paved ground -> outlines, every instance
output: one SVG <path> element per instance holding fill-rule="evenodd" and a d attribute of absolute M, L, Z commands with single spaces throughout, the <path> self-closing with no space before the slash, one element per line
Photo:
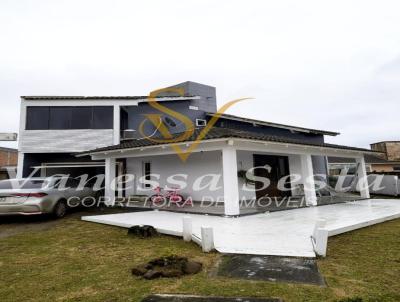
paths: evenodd
<path fill-rule="evenodd" d="M 222 253 L 262 255 L 292 256 L 297 257 L 315 257 L 311 237 L 317 219 L 327 219 L 327 228 L 348 228 L 344 231 L 349 231 L 355 225 L 366 226 L 369 221 L 376 219 L 394 219 L 393 214 L 400 218 L 400 201 L 395 199 L 375 199 L 338 204 L 305 208 L 233 218 L 228 218 L 216 216 L 198 215 L 191 215 L 193 222 L 193 234 L 201 239 L 201 226 L 212 226 L 214 230 L 214 241 L 216 250 Z M 83 220 L 129 228 L 134 225 L 146 224 L 154 226 L 159 232 L 178 236 L 182 236 L 182 218 L 188 214 L 160 211 L 151 211 L 139 213 L 130 213 L 82 217 Z"/>
<path fill-rule="evenodd" d="M 29 216 L 17 215 L 12 216 L 0 216 L 0 239 L 12 236 L 28 231 L 42 231 L 50 229 L 54 227 L 60 223 L 63 219 L 55 219 L 49 215 L 37 215 Z M 84 215 L 96 215 L 121 213 L 132 212 L 133 210 L 122 208 L 77 208 L 70 211 L 67 215 L 70 216 L 79 218 Z"/>

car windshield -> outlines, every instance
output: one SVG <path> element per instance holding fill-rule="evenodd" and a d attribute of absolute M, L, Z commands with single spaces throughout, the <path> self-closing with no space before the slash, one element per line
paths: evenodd
<path fill-rule="evenodd" d="M 29 179 L 21 180 L 17 180 L 13 179 L 15 180 L 6 180 L 0 181 L 0 190 L 15 189 L 38 189 L 42 188 L 46 185 L 45 180 L 32 180 L 34 179 L 28 180 Z"/>

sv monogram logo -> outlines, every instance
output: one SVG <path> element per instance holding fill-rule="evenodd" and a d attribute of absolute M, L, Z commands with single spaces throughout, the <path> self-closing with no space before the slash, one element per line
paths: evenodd
<path fill-rule="evenodd" d="M 168 128 L 161 119 L 162 114 L 145 114 L 146 119 L 140 124 L 139 129 L 140 134 L 147 140 L 157 143 L 171 144 L 171 147 L 184 163 L 189 158 L 190 154 L 194 152 L 201 142 L 220 118 L 223 113 L 232 106 L 237 103 L 250 98 L 240 98 L 229 102 L 225 104 L 216 112 L 197 136 L 186 149 L 181 148 L 179 143 L 190 139 L 194 135 L 195 127 L 191 119 L 186 116 L 159 103 L 156 99 L 161 93 L 169 92 L 177 95 L 184 96 L 184 88 L 164 88 L 153 91 L 149 94 L 148 101 L 149 105 L 161 112 L 173 117 L 181 122 L 185 126 L 185 130 L 175 137 L 171 134 Z M 144 125 L 147 120 L 151 122 L 156 127 L 157 127 L 163 138 L 154 138 L 144 134 Z"/>

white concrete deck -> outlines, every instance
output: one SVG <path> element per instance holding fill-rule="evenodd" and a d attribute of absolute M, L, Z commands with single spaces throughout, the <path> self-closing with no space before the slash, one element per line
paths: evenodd
<path fill-rule="evenodd" d="M 190 214 L 193 220 L 193 235 L 201 237 L 200 226 L 211 226 L 214 230 L 215 249 L 222 253 L 291 256 L 302 257 L 315 257 L 311 237 L 315 223 L 317 219 L 327 219 L 326 228 L 330 229 L 330 234 L 334 235 L 388 220 L 400 217 L 400 200 L 390 199 L 374 199 L 368 200 L 323 206 L 297 209 L 270 213 L 253 215 L 236 218 L 226 218 L 222 217 Z M 128 228 L 134 225 L 144 224 L 154 226 L 159 232 L 172 235 L 182 236 L 182 218 L 188 214 L 177 213 L 162 211 L 151 211 L 82 217 L 83 220 Z"/>

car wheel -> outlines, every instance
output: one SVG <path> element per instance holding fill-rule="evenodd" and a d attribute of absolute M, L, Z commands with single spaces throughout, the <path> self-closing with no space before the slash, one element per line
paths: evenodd
<path fill-rule="evenodd" d="M 59 201 L 55 206 L 53 210 L 53 216 L 56 218 L 61 218 L 65 216 L 67 211 L 67 206 L 65 202 L 63 201 Z"/>

